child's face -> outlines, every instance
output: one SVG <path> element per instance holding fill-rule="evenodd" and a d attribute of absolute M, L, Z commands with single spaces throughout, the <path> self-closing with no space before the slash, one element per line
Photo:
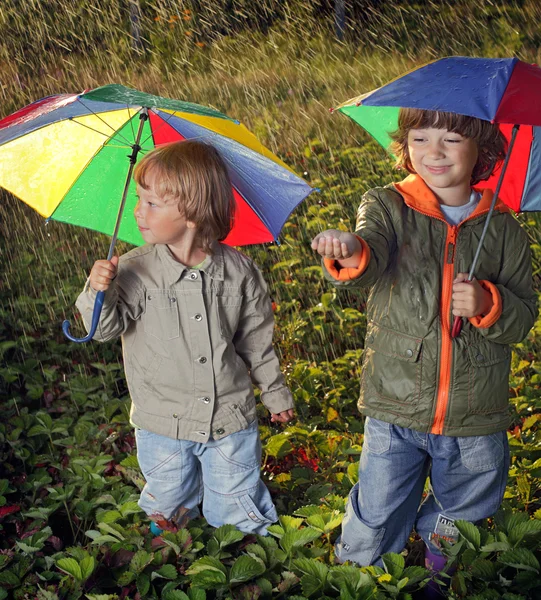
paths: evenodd
<path fill-rule="evenodd" d="M 427 128 L 425 129 L 413 129 L 408 132 L 408 151 L 412 166 L 430 188 L 436 193 L 440 190 L 453 191 L 453 187 L 457 190 L 469 187 L 473 170 L 477 162 L 478 156 L 477 144 L 473 139 L 464 137 L 457 133 L 450 132 L 445 129 Z"/>
<path fill-rule="evenodd" d="M 187 230 L 195 228 L 194 224 L 186 220 L 178 208 L 178 203 L 176 199 L 158 195 L 156 191 L 156 174 L 151 171 L 146 178 L 147 190 L 137 185 L 138 201 L 134 213 L 138 227 L 145 242 L 153 244 L 165 244 L 172 247 L 181 247 Z"/>

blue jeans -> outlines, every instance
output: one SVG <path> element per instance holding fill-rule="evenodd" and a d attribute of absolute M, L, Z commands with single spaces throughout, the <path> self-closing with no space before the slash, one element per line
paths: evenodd
<path fill-rule="evenodd" d="M 199 506 L 201 502 L 204 516 L 209 524 L 216 527 L 226 524 L 232 524 L 245 533 L 255 533 L 265 535 L 267 526 L 277 520 L 277 513 L 267 488 L 260 478 L 261 444 L 256 420 L 249 427 L 218 440 L 211 440 L 206 443 L 199 443 L 183 440 L 176 440 L 141 429 L 136 429 L 137 453 L 139 464 L 146 481 L 138 505 L 152 518 L 162 517 L 168 520 L 175 516 L 181 507 L 187 508 L 191 517 L 199 516 Z"/>
<path fill-rule="evenodd" d="M 380 556 L 388 552 L 401 553 L 414 526 L 433 554 L 441 554 L 438 541 L 442 538 L 452 543 L 458 539 L 458 531 L 454 525 L 454 520 L 461 519 L 475 522 L 493 515 L 500 506 L 505 491 L 509 464 L 509 451 L 506 431 L 484 436 L 451 437 L 422 433 L 367 417 L 359 471 L 359 480 L 350 493 L 342 526 L 342 534 L 335 546 L 337 559 L 341 562 L 349 560 L 364 566 L 375 564 L 381 565 Z M 421 505 L 426 477 L 430 477 L 431 491 Z"/>

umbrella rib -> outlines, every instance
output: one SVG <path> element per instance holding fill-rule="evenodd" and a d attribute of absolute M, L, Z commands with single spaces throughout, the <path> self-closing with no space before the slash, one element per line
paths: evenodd
<path fill-rule="evenodd" d="M 154 110 L 150 109 L 158 117 L 162 120 L 162 122 L 155 130 L 151 131 L 150 135 L 144 140 L 140 143 L 142 147 L 148 140 L 152 138 L 155 139 L 155 135 L 164 125 L 168 124 L 172 117 L 176 116 L 180 119 L 182 119 L 182 117 L 178 116 L 176 110 L 171 113 L 169 117 L 165 119 L 160 115 L 156 114 Z"/>
<path fill-rule="evenodd" d="M 117 135 L 118 135 L 129 145 L 130 149 L 133 145 L 132 143 L 121 135 L 119 133 L 115 128 L 104 120 L 99 114 L 95 112 L 90 108 L 83 102 L 78 97 L 78 100 L 90 113 L 96 117 L 105 125 L 109 128 Z M 93 130 L 108 138 L 110 136 L 104 133 L 97 130 Z M 83 124 L 73 119 L 69 119 L 74 122 L 87 127 L 90 129 L 93 129 Z M 141 109 L 139 109 L 136 114 L 140 112 Z M 129 120 L 131 121 L 132 116 Z"/>

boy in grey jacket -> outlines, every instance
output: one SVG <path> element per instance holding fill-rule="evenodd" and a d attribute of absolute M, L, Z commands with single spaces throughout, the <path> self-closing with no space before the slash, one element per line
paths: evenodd
<path fill-rule="evenodd" d="M 202 500 L 205 519 L 216 528 L 228 522 L 243 531 L 265 534 L 267 526 L 278 518 L 267 488 L 260 479 L 261 451 L 252 383 L 260 387 L 262 400 L 276 422 L 287 422 L 293 418 L 293 401 L 272 346 L 273 314 L 265 283 L 255 264 L 246 255 L 218 242 L 226 237 L 231 227 L 234 205 L 231 186 L 223 160 L 213 147 L 197 142 L 185 141 L 158 148 L 144 157 L 133 172 L 139 198 L 134 214 L 146 245 L 108 261 L 96 261 L 77 304 L 88 328 L 97 290 L 107 291 L 95 340 L 106 341 L 122 335 L 125 371 L 132 401 L 131 420 L 136 427 L 137 455 L 146 483 L 138 503 L 153 521 L 174 520 L 179 513 L 197 517 Z"/>

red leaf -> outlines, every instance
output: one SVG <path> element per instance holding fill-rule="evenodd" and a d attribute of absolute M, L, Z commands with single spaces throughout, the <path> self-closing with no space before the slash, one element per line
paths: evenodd
<path fill-rule="evenodd" d="M 20 511 L 21 509 L 19 505 L 13 505 L 9 506 L 5 505 L 7 506 L 0 507 L 0 518 L 2 518 L 10 514 Z"/>

